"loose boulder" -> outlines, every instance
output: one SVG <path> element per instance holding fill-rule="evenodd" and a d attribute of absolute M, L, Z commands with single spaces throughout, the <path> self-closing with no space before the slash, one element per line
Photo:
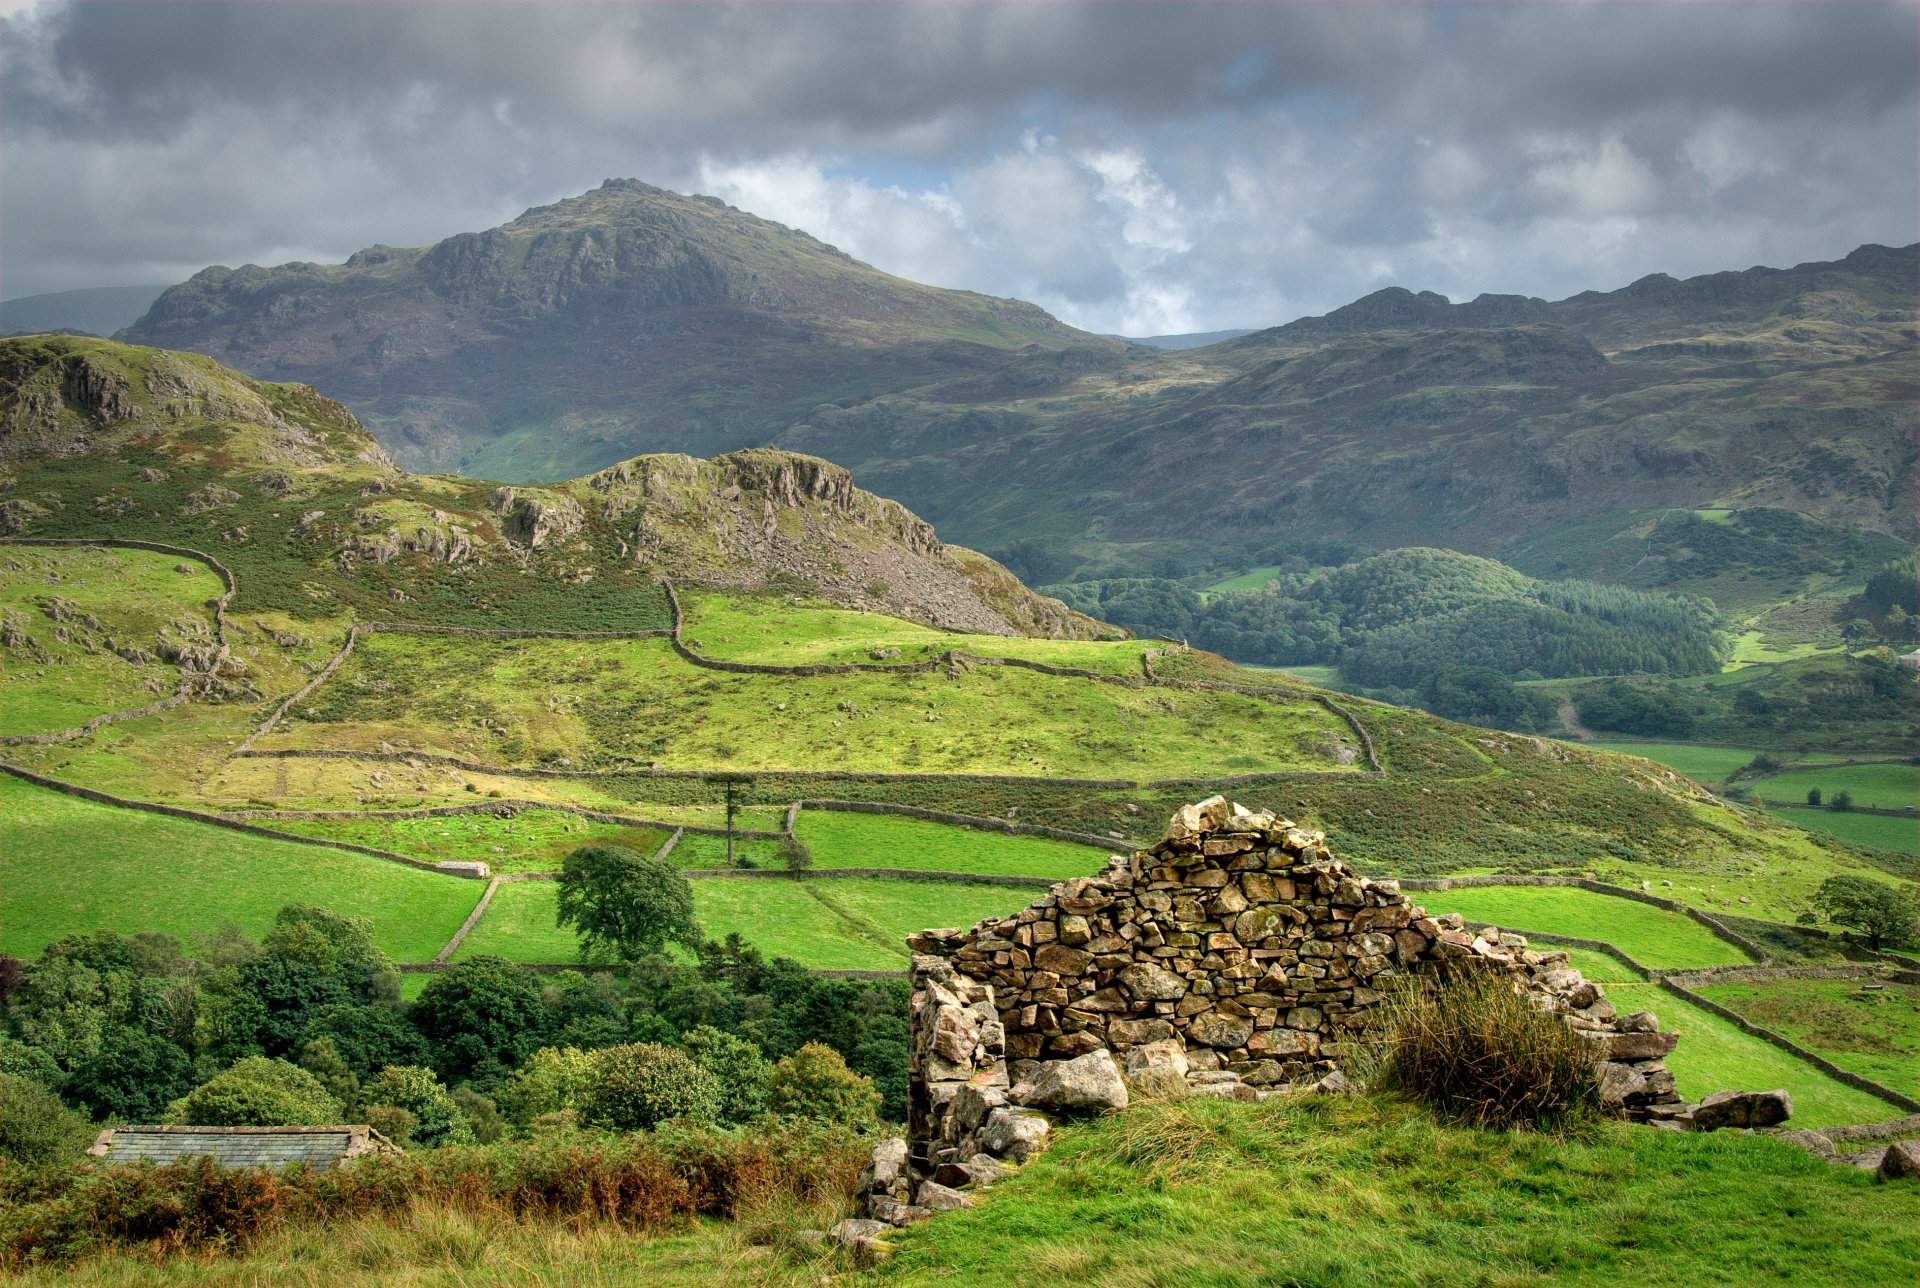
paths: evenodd
<path fill-rule="evenodd" d="M 1784 1088 L 1763 1092 L 1720 1091 L 1710 1094 L 1694 1108 L 1691 1120 L 1694 1130 L 1702 1131 L 1730 1127 L 1770 1127 L 1789 1120 L 1792 1113 L 1791 1095 Z"/>
<path fill-rule="evenodd" d="M 1920 1140 L 1904 1140 L 1895 1142 L 1889 1146 L 1877 1169 L 1877 1175 L 1884 1179 L 1920 1179 Z"/>
<path fill-rule="evenodd" d="M 1050 1061 L 1041 1066 L 1028 1099 L 1029 1106 L 1064 1113 L 1124 1110 L 1129 1102 L 1127 1086 L 1110 1050 L 1100 1049 L 1070 1060 Z"/>

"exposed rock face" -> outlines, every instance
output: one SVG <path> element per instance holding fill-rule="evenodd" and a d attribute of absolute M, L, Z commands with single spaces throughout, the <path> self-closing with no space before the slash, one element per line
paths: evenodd
<path fill-rule="evenodd" d="M 889 612 L 949 629 L 997 635 L 1029 634 L 1075 638 L 1110 636 L 1117 632 L 1030 591 L 990 559 L 941 544 L 932 527 L 902 506 L 858 488 L 847 471 L 823 459 L 769 449 L 751 449 L 702 461 L 679 455 L 643 456 L 589 476 L 582 496 L 617 534 L 616 553 L 687 583 L 753 589 L 808 589 L 850 607 Z"/>
<path fill-rule="evenodd" d="M 1330 1094 L 1354 1088 L 1338 1064 L 1378 1022 L 1377 1007 L 1393 977 L 1436 968 L 1503 971 L 1516 989 L 1592 1042 L 1603 1099 L 1612 1112 L 1632 1118 L 1675 1117 L 1681 1104 L 1663 1058 L 1678 1042 L 1640 1011 L 1624 1027 L 1599 987 L 1570 967 L 1566 952 L 1534 952 L 1521 937 L 1491 929 L 1469 934 L 1458 915 L 1430 916 L 1403 895 L 1397 882 L 1363 879 L 1327 851 L 1322 834 L 1215 797 L 1177 811 L 1157 846 L 1113 859 L 1101 876 L 1069 880 L 1015 916 L 910 937 L 914 958 L 907 1164 L 924 1172 L 980 1154 L 1019 1160 L 1045 1145 L 1047 1122 L 1032 1111 L 1120 1110 L 1136 1095 L 1206 1095 L 1245 1101 L 1308 1086 Z M 898 1186 L 886 1196 L 869 1189 L 869 1203 L 898 1204 Z M 887 1205 L 880 1219 L 914 1219 L 904 1208 Z"/>
<path fill-rule="evenodd" d="M 570 497 L 551 492 L 523 493 L 513 487 L 503 487 L 496 490 L 490 501 L 490 509 L 504 517 L 505 535 L 534 549 L 561 543 L 577 535 L 584 525 L 585 517 L 580 505 Z"/>

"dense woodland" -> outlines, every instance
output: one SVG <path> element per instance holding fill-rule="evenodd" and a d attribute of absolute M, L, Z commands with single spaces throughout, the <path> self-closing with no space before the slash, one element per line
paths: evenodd
<path fill-rule="evenodd" d="M 188 946 L 166 935 L 99 932 L 62 939 L 33 962 L 0 957 L 0 1118 L 23 1114 L 35 1092 L 50 1093 L 93 1121 L 222 1125 L 368 1121 L 399 1141 L 420 1146 L 491 1140 L 508 1131 L 583 1125 L 628 1130 L 678 1116 L 716 1123 L 747 1121 L 771 1112 L 854 1123 L 904 1117 L 906 1035 L 904 983 L 824 980 L 788 959 L 767 960 L 736 938 L 701 945 L 692 964 L 645 956 L 623 973 L 590 970 L 544 975 L 490 956 L 465 960 L 436 975 L 410 1004 L 364 923 L 309 906 L 288 905 L 260 943 L 233 929 Z M 70 1150 L 83 1126 L 75 1116 L 49 1150 Z M 8 1127 L 8 1152 L 21 1153 Z"/>
<path fill-rule="evenodd" d="M 1286 570 L 1259 590 L 1202 594 L 1172 578 L 1132 578 L 1073 583 L 1049 588 L 1072 606 L 1144 634 L 1170 636 L 1243 662 L 1271 665 L 1334 665 L 1348 686 L 1453 718 L 1529 731 L 1549 726 L 1554 703 L 1516 688 L 1515 681 L 1595 675 L 1684 675 L 1716 670 L 1725 652 L 1724 622 L 1711 600 L 1576 581 L 1541 582 L 1494 561 L 1443 550 L 1410 548 L 1365 557 L 1331 568 Z"/>

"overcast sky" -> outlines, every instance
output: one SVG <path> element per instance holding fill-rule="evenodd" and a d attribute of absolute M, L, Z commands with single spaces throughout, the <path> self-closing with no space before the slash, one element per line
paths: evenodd
<path fill-rule="evenodd" d="M 333 261 L 376 241 L 411 246 L 495 224 L 616 175 L 716 195 L 911 279 L 1033 300 L 1077 326 L 1132 335 L 1271 325 L 1395 284 L 1466 298 L 1485 290 L 1558 297 L 1663 271 L 1678 275 L 1837 257 L 1861 243 L 1920 240 L 1916 174 L 1920 5 L 1844 3 L 1326 4 L 855 4 L 59 3 L 0 0 L 0 295 L 179 280 L 210 263 Z"/>

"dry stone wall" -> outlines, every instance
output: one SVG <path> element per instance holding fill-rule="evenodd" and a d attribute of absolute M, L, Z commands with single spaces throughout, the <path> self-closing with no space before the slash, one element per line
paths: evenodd
<path fill-rule="evenodd" d="M 1663 1121 L 1684 1112 L 1664 1058 L 1678 1042 L 1645 1011 L 1624 1016 L 1558 952 L 1535 952 L 1523 938 L 1490 927 L 1471 933 L 1458 915 L 1429 916 L 1392 881 L 1364 879 L 1332 855 L 1319 832 L 1215 798 L 1180 809 L 1154 847 L 1110 859 L 1105 873 L 1060 883 L 1045 897 L 1013 916 L 914 936 L 908 1137 L 903 1150 L 878 1151 L 864 1183 L 870 1219 L 899 1223 L 966 1199 L 966 1191 L 1044 1146 L 1049 1113 L 1125 1107 L 1131 1094 L 1200 1094 L 1252 1101 L 1313 1086 L 1335 1091 L 1348 1084 L 1341 1066 L 1377 1024 L 1380 1004 L 1398 976 L 1452 969 L 1501 970 L 1526 996 L 1593 1041 L 1603 1104 L 1626 1117 Z"/>

